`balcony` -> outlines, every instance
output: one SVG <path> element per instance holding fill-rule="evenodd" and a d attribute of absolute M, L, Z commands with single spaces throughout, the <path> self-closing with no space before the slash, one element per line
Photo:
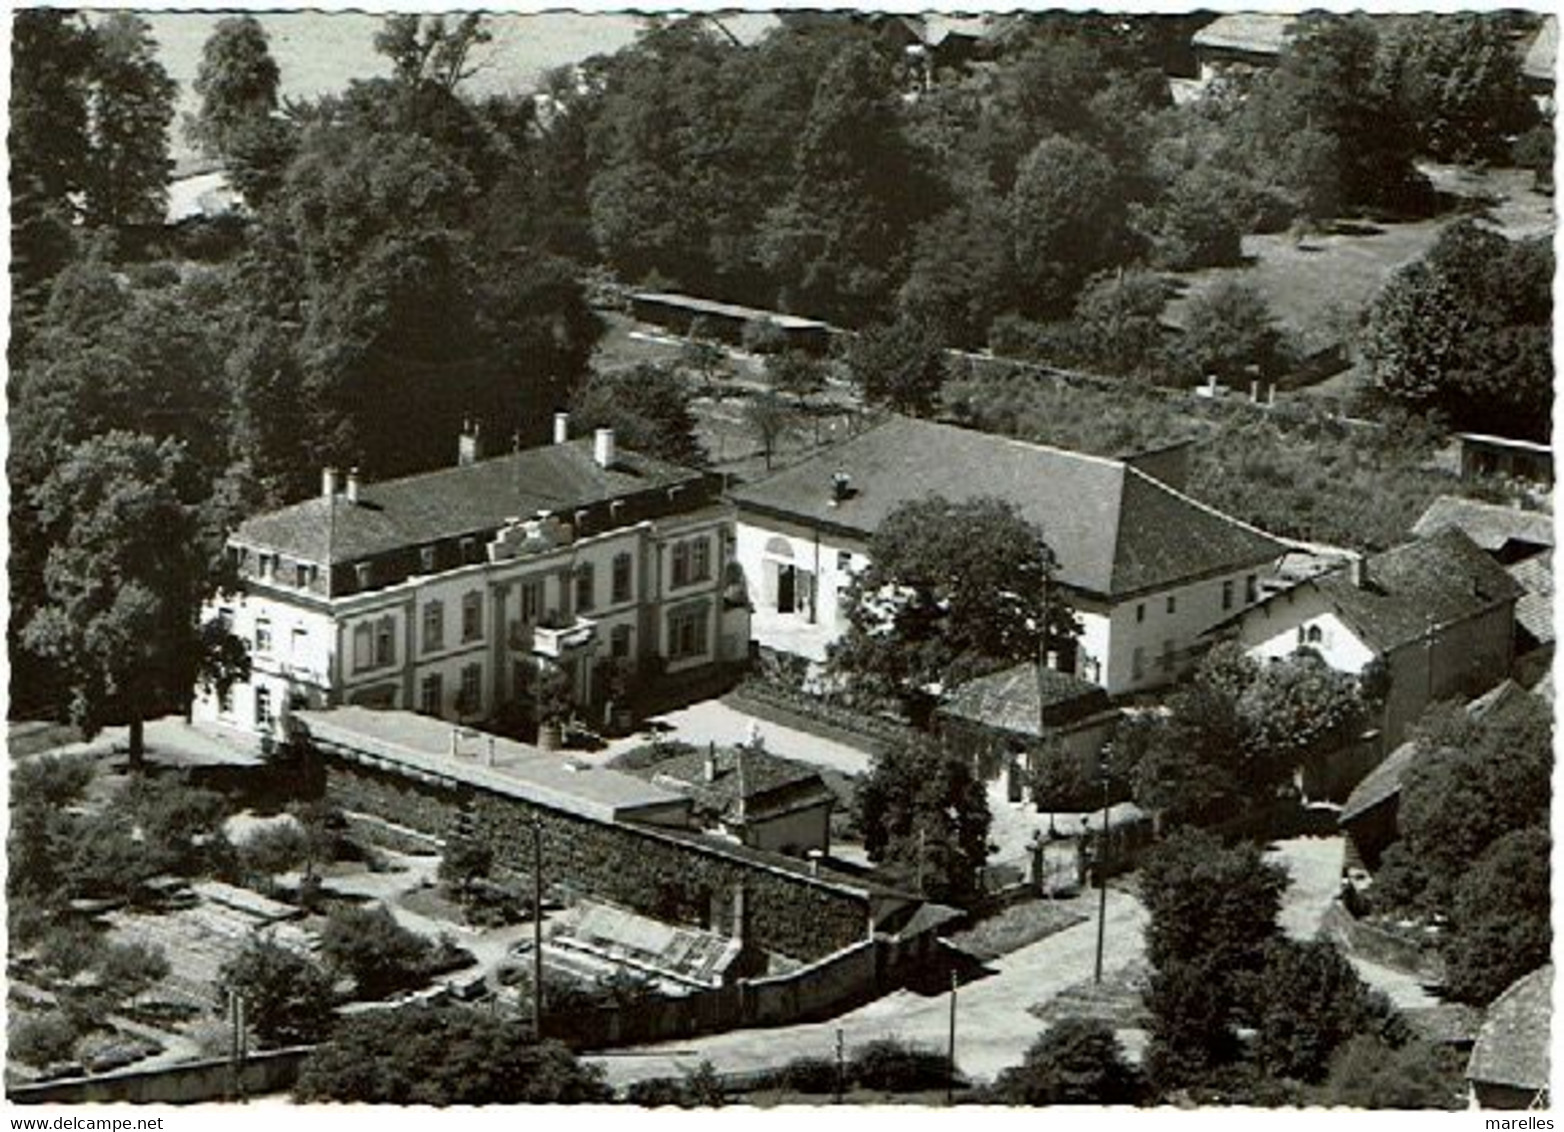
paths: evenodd
<path fill-rule="evenodd" d="M 567 625 L 551 624 L 528 625 L 521 623 L 512 623 L 510 635 L 510 646 L 513 651 L 529 653 L 536 656 L 557 660 L 569 654 L 592 644 L 596 638 L 597 623 L 591 619 L 576 616 Z"/>

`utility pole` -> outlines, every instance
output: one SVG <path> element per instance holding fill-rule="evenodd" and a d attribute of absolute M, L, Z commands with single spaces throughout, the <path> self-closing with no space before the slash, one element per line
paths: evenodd
<path fill-rule="evenodd" d="M 1099 913 L 1094 972 L 1094 984 L 1100 984 L 1102 980 L 1107 894 L 1107 881 L 1106 866 L 1109 838 L 1109 784 L 1108 767 L 1111 745 L 1105 745 L 1101 756 L 1100 771 L 1103 795 L 1102 835 L 1095 862 L 1099 887 Z"/>
<path fill-rule="evenodd" d="M 540 820 L 535 816 L 532 821 L 533 863 L 533 1024 L 535 1041 L 542 1042 L 543 1036 L 544 998 L 543 963 L 542 902 L 543 889 L 542 880 L 542 844 Z"/>
<path fill-rule="evenodd" d="M 946 1101 L 947 1105 L 953 1104 L 953 1097 L 956 1071 L 955 1052 L 957 997 L 958 975 L 956 969 L 952 967 L 950 974 L 951 987 L 950 991 L 947 1072 Z"/>
<path fill-rule="evenodd" d="M 840 1105 L 843 1101 L 845 1077 L 844 1036 L 842 1028 L 838 1027 L 836 1031 L 835 1044 L 836 1072 L 835 1103 Z"/>

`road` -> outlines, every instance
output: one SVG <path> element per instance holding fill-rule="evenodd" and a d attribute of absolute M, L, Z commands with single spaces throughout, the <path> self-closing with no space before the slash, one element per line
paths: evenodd
<path fill-rule="evenodd" d="M 638 1048 L 589 1059 L 601 1065 L 616 1088 L 641 1079 L 679 1075 L 708 1059 L 719 1072 L 743 1072 L 781 1065 L 798 1056 L 833 1056 L 838 1028 L 848 1051 L 874 1039 L 890 1036 L 940 1050 L 947 1048 L 950 1002 L 948 993 L 929 996 L 903 989 L 827 1022 L 729 1033 Z M 1097 936 L 1096 917 L 990 963 L 993 974 L 965 983 L 957 992 L 956 1064 L 971 1078 L 991 1079 L 1006 1067 L 1018 1064 L 1043 1027 L 1027 1008 L 1091 977 Z M 1104 970 L 1115 971 L 1142 956 L 1146 913 L 1136 900 L 1123 892 L 1109 891 Z"/>

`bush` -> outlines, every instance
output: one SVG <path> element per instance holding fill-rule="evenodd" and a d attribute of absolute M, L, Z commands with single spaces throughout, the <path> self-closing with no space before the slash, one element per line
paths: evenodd
<path fill-rule="evenodd" d="M 804 1056 L 791 1060 L 778 1071 L 778 1083 L 782 1088 L 807 1095 L 835 1093 L 839 1082 L 839 1070 L 835 1061 L 828 1058 Z M 841 1076 L 845 1077 L 845 1068 Z"/>
<path fill-rule="evenodd" d="M 10 1055 L 23 1064 L 41 1068 L 70 1059 L 80 1035 L 76 1027 L 63 1014 L 51 1014 L 13 1020 L 9 1028 L 8 1037 Z"/>
<path fill-rule="evenodd" d="M 711 1062 L 703 1060 L 696 1069 L 688 1072 L 681 1078 L 664 1077 L 635 1082 L 626 1088 L 625 1102 L 643 1107 L 661 1107 L 676 1106 L 682 1108 L 721 1107 L 726 1099 L 721 1083 Z"/>
<path fill-rule="evenodd" d="M 383 904 L 372 908 L 340 907 L 330 913 L 320 936 L 320 952 L 334 971 L 352 977 L 359 997 L 378 998 L 419 985 L 426 979 L 432 948 L 426 939 L 400 925 Z"/>
<path fill-rule="evenodd" d="M 1126 1060 L 1123 1049 L 1111 1028 L 1097 1019 L 1065 1019 L 1050 1027 L 1028 1050 L 1023 1065 L 1002 1071 L 995 1085 L 996 1094 L 1004 1103 L 1032 1105 L 1079 1104 L 1126 1104 L 1138 1101 L 1143 1087 L 1137 1072 Z"/>
<path fill-rule="evenodd" d="M 887 1038 L 871 1042 L 855 1051 L 851 1061 L 851 1078 L 864 1088 L 896 1093 L 942 1088 L 947 1084 L 950 1073 L 946 1056 L 933 1050 L 905 1044 L 896 1039 Z"/>
<path fill-rule="evenodd" d="M 94 774 L 94 763 L 90 757 L 50 755 L 14 763 L 11 770 L 11 806 L 15 808 L 26 804 L 37 803 L 57 807 L 65 807 L 81 799 Z"/>
<path fill-rule="evenodd" d="M 284 1046 L 318 1041 L 328 1029 L 333 1013 L 333 987 L 331 978 L 317 963 L 265 937 L 252 937 L 246 948 L 219 968 L 216 992 L 217 1006 L 224 1007 L 230 989 L 244 997 L 249 1022 L 264 1046 Z"/>

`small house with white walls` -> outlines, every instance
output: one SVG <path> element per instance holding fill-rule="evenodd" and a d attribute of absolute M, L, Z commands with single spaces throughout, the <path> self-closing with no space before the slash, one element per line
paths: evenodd
<path fill-rule="evenodd" d="M 1191 498 L 1132 464 L 924 420 L 893 417 L 774 475 L 730 492 L 737 510 L 735 552 L 750 598 L 752 636 L 760 648 L 819 662 L 847 629 L 843 596 L 855 573 L 867 564 L 871 540 L 880 523 L 901 505 L 933 494 L 955 501 L 987 496 L 1005 499 L 1040 528 L 1057 561 L 1056 582 L 1083 629 L 1074 655 L 1051 658 L 1051 666 L 1119 694 L 1170 684 L 1192 664 L 1205 631 L 1260 600 L 1262 580 L 1287 549 L 1281 541 Z"/>
<path fill-rule="evenodd" d="M 379 483 L 327 468 L 319 496 L 244 520 L 227 542 L 241 584 L 211 601 L 203 617 L 221 619 L 248 645 L 253 672 L 226 695 L 198 689 L 191 713 L 196 722 L 254 737 L 279 737 L 291 709 L 351 705 L 409 710 L 465 724 L 487 722 L 508 709 L 531 712 L 539 668 L 563 669 L 581 709 L 603 704 L 609 693 L 608 661 L 620 672 L 692 677 L 748 655 L 747 612 L 726 586 L 733 524 L 716 477 L 619 448 L 611 428 L 572 439 L 566 414 L 558 414 L 551 445 L 486 457 L 477 428 L 465 427 L 450 468 Z"/>
<path fill-rule="evenodd" d="M 1258 659 L 1281 659 L 1305 647 L 1317 653 L 1335 670 L 1359 676 L 1376 664 L 1386 682 L 1381 729 L 1386 750 L 1396 745 L 1430 702 L 1479 694 L 1507 677 L 1513 656 L 1516 603 L 1523 589 L 1461 529 L 1447 526 L 1436 534 L 1351 563 L 1268 596 L 1213 631 L 1212 637 L 1231 636 Z"/>

